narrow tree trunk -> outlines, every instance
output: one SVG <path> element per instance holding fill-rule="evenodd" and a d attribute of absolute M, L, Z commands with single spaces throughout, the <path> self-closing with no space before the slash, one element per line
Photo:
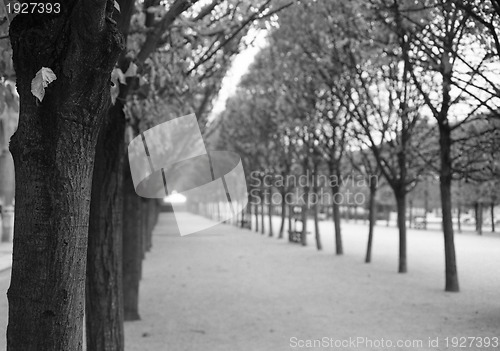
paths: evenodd
<path fill-rule="evenodd" d="M 256 225 L 255 226 L 255 232 L 259 233 L 259 209 L 258 204 L 254 204 L 254 212 Z"/>
<path fill-rule="evenodd" d="M 314 206 L 314 216 L 315 234 L 316 246 L 318 251 L 322 250 L 322 245 L 320 236 L 319 223 L 318 213 L 319 209 L 318 179 L 318 160 L 314 160 L 313 173 L 313 192 L 316 196 Z"/>
<path fill-rule="evenodd" d="M 301 240 L 301 244 L 304 246 L 308 245 L 307 244 L 307 221 L 308 217 L 309 197 L 309 187 L 305 185 L 304 190 L 304 200 L 305 202 L 302 208 L 302 225 Z"/>
<path fill-rule="evenodd" d="M 370 263 L 372 255 L 373 237 L 374 228 L 376 219 L 375 212 L 375 200 L 377 188 L 375 182 L 370 182 L 369 206 L 369 215 L 368 213 L 369 221 L 369 227 L 368 240 L 366 254 L 365 259 L 365 263 Z"/>
<path fill-rule="evenodd" d="M 474 205 L 475 224 L 475 229 L 478 234 L 479 232 L 479 225 L 480 221 L 479 214 L 479 202 L 475 202 Z"/>
<path fill-rule="evenodd" d="M 269 237 L 273 237 L 273 233 L 272 218 L 273 207 L 272 200 L 272 188 L 269 188 L 270 192 L 269 193 L 268 212 L 269 228 Z"/>
<path fill-rule="evenodd" d="M 462 232 L 461 227 L 461 210 L 462 212 L 461 204 L 459 204 L 458 207 L 457 216 L 458 228 L 458 232 L 460 233 Z"/>
<path fill-rule="evenodd" d="M 491 202 L 490 208 L 491 220 L 492 233 L 496 232 L 495 231 L 495 219 L 494 210 L 495 206 L 494 202 Z"/>
<path fill-rule="evenodd" d="M 343 255 L 343 246 L 341 232 L 341 225 L 340 210 L 338 200 L 338 195 L 340 191 L 338 184 L 334 184 L 331 189 L 333 202 L 332 203 L 333 218 L 335 233 L 335 247 L 337 255 Z"/>
<path fill-rule="evenodd" d="M 483 234 L 482 230 L 483 226 L 483 205 L 484 204 L 480 203 L 478 205 L 478 212 L 477 217 L 478 215 L 477 227 L 477 231 L 479 235 L 481 235 Z"/>
<path fill-rule="evenodd" d="M 407 273 L 407 254 L 406 231 L 406 195 L 403 190 L 395 191 L 397 207 L 397 220 L 399 235 L 399 256 L 398 273 Z"/>
<path fill-rule="evenodd" d="M 261 233 L 262 235 L 265 234 L 265 225 L 264 227 L 265 219 L 265 210 L 264 212 L 265 206 L 265 196 L 262 192 L 261 199 Z"/>
<path fill-rule="evenodd" d="M 121 50 L 121 40 L 115 29 L 101 18 L 106 27 L 97 36 L 84 31 L 98 29 L 82 23 L 82 17 L 68 15 L 89 11 L 82 2 L 79 9 L 66 9 L 57 17 L 19 15 L 11 23 L 10 32 L 20 103 L 19 125 L 10 145 L 15 165 L 16 195 L 16 209 L 11 284 L 7 294 L 9 303 L 9 322 L 7 330 L 7 351 L 81 351 L 83 343 L 83 324 L 88 230 L 92 176 L 95 150 L 99 129 L 109 105 L 109 85 L 110 73 Z M 43 102 L 37 102 L 31 91 L 31 81 L 42 67 L 50 67 L 58 77 L 46 90 Z M 91 16 L 100 16 L 96 13 L 84 17 L 90 21 Z"/>
<path fill-rule="evenodd" d="M 124 350 L 123 319 L 122 273 L 122 215 L 123 203 L 122 198 L 123 159 L 125 152 L 124 134 L 125 130 L 125 120 L 121 104 L 114 106 L 110 109 L 97 143 L 92 187 L 87 258 L 86 317 L 87 350 L 120 351 Z"/>
<path fill-rule="evenodd" d="M 459 286 L 457 270 L 452 219 L 452 207 L 451 192 L 452 178 L 451 144 L 451 132 L 448 123 L 439 123 L 440 137 L 440 156 L 441 160 L 440 175 L 440 188 L 442 215 L 445 252 L 445 274 L 446 280 L 445 287 L 445 291 L 455 292 L 459 292 Z"/>
<path fill-rule="evenodd" d="M 252 216 L 251 201 L 250 192 L 248 195 L 248 202 L 246 207 L 245 210 L 247 214 L 246 218 L 247 218 L 249 225 L 249 230 L 252 230 Z"/>
<path fill-rule="evenodd" d="M 288 207 L 288 234 L 289 242 L 291 242 L 291 235 L 293 229 L 292 224 L 293 209 L 293 205 L 291 204 L 289 204 Z"/>
<path fill-rule="evenodd" d="M 424 230 L 427 230 L 427 220 L 429 209 L 429 191 L 428 186 L 429 188 L 428 179 L 426 179 L 425 182 L 424 201 L 424 220 L 423 227 L 424 225 Z M 459 205 L 459 209 L 460 211 L 460 207 Z M 460 222 L 459 225 L 460 227 Z"/>
<path fill-rule="evenodd" d="M 318 212 L 318 206 L 317 202 L 314 206 L 314 215 L 315 233 L 315 237 L 317 250 L 322 250 L 322 245 L 320 235 L 319 225 Z"/>
<path fill-rule="evenodd" d="M 142 200 L 135 192 L 127 159 L 125 159 L 123 186 L 123 289 L 124 311 L 124 321 L 140 320 L 138 305 L 139 299 L 139 284 L 142 267 L 142 252 L 141 235 L 142 219 L 141 204 Z"/>
<path fill-rule="evenodd" d="M 285 189 L 284 186 L 281 190 L 281 221 L 280 228 L 279 232 L 278 239 L 282 239 L 284 234 L 284 230 L 286 218 L 286 208 L 287 210 L 286 201 L 285 199 L 286 195 Z"/>

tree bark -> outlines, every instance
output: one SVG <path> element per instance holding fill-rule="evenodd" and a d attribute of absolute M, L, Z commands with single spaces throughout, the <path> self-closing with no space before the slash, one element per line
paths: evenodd
<path fill-rule="evenodd" d="M 123 281 L 124 321 L 131 321 L 140 319 L 138 304 L 139 300 L 139 284 L 142 268 L 142 239 L 141 235 L 142 231 L 142 212 L 141 210 L 142 200 L 135 192 L 129 167 L 127 158 L 126 157 L 124 167 L 123 192 L 123 252 L 122 257 Z"/>
<path fill-rule="evenodd" d="M 406 193 L 402 190 L 395 190 L 395 194 L 397 206 L 397 222 L 399 234 L 399 254 L 398 273 L 407 273 L 407 254 L 406 231 Z"/>
<path fill-rule="evenodd" d="M 457 216 L 458 232 L 460 233 L 462 232 L 461 225 L 461 214 L 462 210 L 461 205 L 460 203 L 458 206 Z"/>
<path fill-rule="evenodd" d="M 483 205 L 480 201 L 477 206 L 477 225 L 476 223 L 477 228 L 477 232 L 479 235 L 483 235 Z"/>
<path fill-rule="evenodd" d="M 452 174 L 451 143 L 451 131 L 448 123 L 439 122 L 440 139 L 440 157 L 441 161 L 440 174 L 440 191 L 442 215 L 442 226 L 444 238 L 445 254 L 445 291 L 454 292 L 459 292 L 459 287 L 454 240 L 454 234 L 452 220 L 452 205 L 451 196 Z"/>
<path fill-rule="evenodd" d="M 335 183 L 331 188 L 332 194 L 332 200 L 333 198 L 332 204 L 333 218 L 335 233 L 335 247 L 337 255 L 343 255 L 343 246 L 341 232 L 341 224 L 339 202 L 338 204 L 337 198 L 340 193 L 339 185 Z"/>
<path fill-rule="evenodd" d="M 369 227 L 368 240 L 366 254 L 365 259 L 365 263 L 370 263 L 372 255 L 373 237 L 375 223 L 376 219 L 375 212 L 375 200 L 377 188 L 375 182 L 370 182 L 369 207 Z"/>
<path fill-rule="evenodd" d="M 255 232 L 259 233 L 259 209 L 258 204 L 254 204 L 254 208 L 255 222 L 256 222 L 255 227 Z"/>
<path fill-rule="evenodd" d="M 316 196 L 314 206 L 314 216 L 315 234 L 316 246 L 318 251 L 322 250 L 322 245 L 320 236 L 319 223 L 318 213 L 319 209 L 319 205 L 318 182 L 318 160 L 316 159 L 314 160 L 313 169 L 313 192 Z"/>
<path fill-rule="evenodd" d="M 269 237 L 273 237 L 273 233 L 272 218 L 272 212 L 273 208 L 272 199 L 272 188 L 269 188 L 270 192 L 269 193 L 268 212 L 269 230 Z"/>
<path fill-rule="evenodd" d="M 91 200 L 87 259 L 86 322 L 87 346 L 88 350 L 120 351 L 124 350 L 123 319 L 122 273 L 122 221 L 123 199 L 122 189 L 125 122 L 125 117 L 120 103 L 109 109 L 108 117 L 99 135 L 96 151 Z"/>
<path fill-rule="evenodd" d="M 301 240 L 301 244 L 304 246 L 308 245 L 307 244 L 307 221 L 308 217 L 309 197 L 309 186 L 305 186 L 304 189 L 304 204 L 302 207 L 302 225 Z"/>
<path fill-rule="evenodd" d="M 265 219 L 265 215 L 264 211 L 265 207 L 265 195 L 262 191 L 261 196 L 261 233 L 263 236 L 265 233 L 265 225 L 264 227 Z"/>
<path fill-rule="evenodd" d="M 89 4 L 77 1 L 76 8 L 67 8 L 57 17 L 47 16 L 17 15 L 11 25 L 10 32 L 20 103 L 19 127 L 11 140 L 11 148 L 16 170 L 16 211 L 11 284 L 7 294 L 9 302 L 9 324 L 7 330 L 7 351 L 49 350 L 54 351 L 82 351 L 86 261 L 91 187 L 95 148 L 99 131 L 110 101 L 109 88 L 110 73 L 122 48 L 122 40 L 115 27 L 105 19 L 98 2 L 93 3 L 95 8 L 86 8 Z M 51 68 L 57 77 L 46 89 L 43 102 L 39 102 L 31 93 L 31 81 L 42 67 Z M 89 13 L 87 17 L 80 16 L 81 12 Z M 97 23 L 85 23 L 92 19 Z M 103 15 L 100 23 L 100 9 Z"/>
<path fill-rule="evenodd" d="M 491 220 L 492 233 L 496 232 L 495 231 L 495 219 L 494 210 L 495 206 L 494 202 L 491 202 L 490 208 Z"/>
<path fill-rule="evenodd" d="M 285 198 L 286 194 L 284 186 L 282 189 L 281 187 L 281 222 L 279 232 L 278 239 L 283 239 L 285 223 L 286 219 L 286 210 L 287 208 Z"/>
<path fill-rule="evenodd" d="M 314 206 L 314 218 L 315 230 L 315 234 L 316 246 L 318 251 L 322 250 L 322 245 L 320 235 L 319 225 L 318 212 L 318 208 L 319 206 L 317 202 Z"/>

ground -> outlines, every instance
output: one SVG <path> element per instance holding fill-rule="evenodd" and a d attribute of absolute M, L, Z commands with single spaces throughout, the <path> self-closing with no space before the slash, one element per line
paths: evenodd
<path fill-rule="evenodd" d="M 287 350 L 309 350 L 313 348 L 299 346 L 315 339 L 326 342 L 330 349 L 355 350 L 478 350 L 499 349 L 491 347 L 446 348 L 446 337 L 472 337 L 500 337 L 500 300 L 497 295 L 500 290 L 500 235 L 488 234 L 481 237 L 470 233 L 456 235 L 459 275 L 462 292 L 458 293 L 444 293 L 444 268 L 443 239 L 438 230 L 408 230 L 408 274 L 397 274 L 397 230 L 382 223 L 376 227 L 372 264 L 363 263 L 367 232 L 363 224 L 347 223 L 343 225 L 346 255 L 339 257 L 334 254 L 332 224 L 329 220 L 320 222 L 325 251 L 316 252 L 312 233 L 308 238 L 308 246 L 304 247 L 227 224 L 222 224 L 193 235 L 180 237 L 175 232 L 172 214 L 162 214 L 154 233 L 154 247 L 147 255 L 144 265 L 140 296 L 141 321 L 126 323 L 126 351 L 201 350 L 213 351 L 234 350 L 252 351 Z M 0 304 L 0 327 L 5 331 L 7 316 L 7 302 L 3 292 Z M 0 274 L 0 290 L 7 291 L 9 275 L 7 270 Z M 184 213 L 181 219 L 192 223 L 206 219 Z M 387 347 L 391 341 L 395 346 L 398 341 L 413 343 L 415 347 Z M 1 333 L 0 345 L 5 345 L 5 336 Z M 335 342 L 343 342 L 346 347 L 335 347 Z M 383 342 L 385 346 L 367 347 L 370 342 L 375 346 Z M 277 232 L 279 221 L 276 217 L 274 228 Z M 361 342 L 355 345 L 349 339 Z M 435 347 L 436 337 L 440 344 Z"/>

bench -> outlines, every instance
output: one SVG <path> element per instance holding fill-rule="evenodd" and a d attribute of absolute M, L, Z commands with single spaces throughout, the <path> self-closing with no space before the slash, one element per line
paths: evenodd
<path fill-rule="evenodd" d="M 426 217 L 422 216 L 417 216 L 415 217 L 413 222 L 415 230 L 416 229 L 425 229 L 427 226 L 427 221 Z"/>
<path fill-rule="evenodd" d="M 290 230 L 288 231 L 289 235 L 289 241 L 295 243 L 301 243 L 301 232 L 294 230 Z"/>
<path fill-rule="evenodd" d="M 240 224 L 241 228 L 251 229 L 251 222 L 249 220 L 245 219 L 244 219 L 240 221 Z"/>

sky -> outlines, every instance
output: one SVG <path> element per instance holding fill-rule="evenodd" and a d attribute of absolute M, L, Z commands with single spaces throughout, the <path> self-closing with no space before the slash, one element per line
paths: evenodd
<path fill-rule="evenodd" d="M 237 86 L 243 76 L 248 70 L 254 60 L 256 55 L 266 44 L 266 31 L 262 30 L 258 31 L 250 31 L 248 36 L 252 37 L 255 36 L 254 42 L 234 58 L 231 67 L 222 82 L 221 89 L 214 103 L 213 108 L 208 119 L 210 121 L 214 120 L 220 113 L 224 111 L 227 99 L 233 95 L 236 91 Z"/>

